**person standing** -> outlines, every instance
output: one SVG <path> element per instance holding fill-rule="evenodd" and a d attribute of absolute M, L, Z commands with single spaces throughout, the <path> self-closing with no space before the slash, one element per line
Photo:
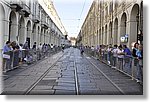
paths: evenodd
<path fill-rule="evenodd" d="M 132 51 L 132 55 L 134 58 L 134 66 L 138 66 L 137 65 L 138 62 L 136 53 L 138 49 L 139 43 L 135 43 L 134 46 L 133 50 Z"/>
<path fill-rule="evenodd" d="M 9 41 L 7 41 L 5 46 L 3 48 L 3 52 L 2 50 L 3 56 L 3 70 L 5 73 L 8 69 L 11 63 L 10 60 L 10 52 L 13 50 L 11 46 L 11 42 Z"/>
<path fill-rule="evenodd" d="M 34 42 L 32 49 L 35 50 L 36 50 L 36 42 Z"/>
<path fill-rule="evenodd" d="M 132 55 L 131 57 L 132 54 L 129 48 L 125 45 L 123 45 L 124 51 L 124 71 L 129 74 L 131 75 L 131 71 L 132 61 Z"/>
<path fill-rule="evenodd" d="M 113 68 L 116 68 L 117 54 L 118 47 L 117 49 L 117 47 L 119 46 L 115 45 L 114 46 L 114 47 L 112 51 L 113 57 Z"/>
<path fill-rule="evenodd" d="M 139 81 L 143 82 L 143 45 L 140 44 L 138 47 L 138 49 L 136 53 L 138 61 L 137 68 L 137 80 L 138 78 L 137 82 L 141 82 Z"/>
<path fill-rule="evenodd" d="M 120 69 L 122 70 L 123 68 L 123 64 L 124 52 L 122 45 L 121 45 L 119 46 L 118 47 L 117 54 L 118 56 L 119 68 Z"/>
<path fill-rule="evenodd" d="M 109 45 L 106 51 L 107 51 L 107 61 L 110 66 L 111 63 L 111 57 L 112 45 L 110 43 Z"/>
<path fill-rule="evenodd" d="M 80 52 L 82 56 L 84 52 L 84 48 L 82 44 L 80 47 Z"/>

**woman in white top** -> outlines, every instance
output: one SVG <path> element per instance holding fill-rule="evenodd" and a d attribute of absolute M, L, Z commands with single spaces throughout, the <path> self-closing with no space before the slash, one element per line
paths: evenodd
<path fill-rule="evenodd" d="M 118 58 L 124 58 L 124 51 L 122 45 L 120 45 L 117 50 Z"/>
<path fill-rule="evenodd" d="M 122 45 L 121 44 L 118 48 L 117 52 L 118 58 L 118 63 L 119 61 L 118 65 L 119 63 L 118 68 L 122 70 L 123 70 L 123 64 L 124 52 Z"/>

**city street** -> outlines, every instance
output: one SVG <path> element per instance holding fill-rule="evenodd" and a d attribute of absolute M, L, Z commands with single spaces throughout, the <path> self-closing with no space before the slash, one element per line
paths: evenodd
<path fill-rule="evenodd" d="M 100 62 L 100 61 L 86 55 L 87 54 L 81 55 L 79 50 L 76 48 L 70 47 L 72 48 L 65 49 L 65 51 L 64 52 L 60 52 L 50 57 L 47 57 L 43 60 L 41 60 L 29 66 L 23 66 L 17 69 L 8 72 L 3 75 L 3 79 L 4 83 L 3 88 L 3 95 L 15 94 L 16 95 L 131 95 L 129 94 L 136 95 L 143 94 L 143 90 L 142 85 L 141 85 L 134 80 L 133 80 L 128 76 L 110 67 L 105 64 Z"/>

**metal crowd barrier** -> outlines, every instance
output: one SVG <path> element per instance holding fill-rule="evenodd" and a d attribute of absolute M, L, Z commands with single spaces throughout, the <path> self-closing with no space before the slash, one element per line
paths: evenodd
<path fill-rule="evenodd" d="M 43 50 L 38 49 L 34 50 L 35 49 L 24 50 L 26 49 L 20 50 L 11 51 L 6 53 L 5 54 L 10 56 L 10 58 L 3 58 L 3 72 L 6 72 L 12 70 L 16 68 L 18 68 L 24 64 L 27 64 L 28 65 L 36 62 L 45 58 L 46 57 L 48 57 L 59 52 L 60 50 L 61 52 L 61 47 L 56 47 L 52 49 L 48 48 L 49 49 L 41 49 Z"/>
<path fill-rule="evenodd" d="M 117 70 L 122 72 L 126 74 L 132 78 L 133 81 L 134 79 L 139 81 L 142 82 L 143 82 L 143 65 L 139 63 L 141 63 L 144 61 L 140 60 L 137 60 L 139 59 L 135 58 L 132 56 L 123 55 L 123 57 L 114 56 L 112 53 L 108 53 L 107 51 L 103 50 L 99 51 L 95 51 L 93 52 L 90 48 L 86 48 L 85 51 L 85 53 L 96 58 L 102 62 L 108 65 L 112 68 L 118 69 Z"/>

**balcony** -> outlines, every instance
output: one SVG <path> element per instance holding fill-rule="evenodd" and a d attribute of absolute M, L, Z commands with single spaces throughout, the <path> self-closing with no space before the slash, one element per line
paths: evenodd
<path fill-rule="evenodd" d="M 38 15 L 34 15 L 33 22 L 35 23 L 39 23 L 40 21 L 40 16 Z"/>
<path fill-rule="evenodd" d="M 30 10 L 29 6 L 23 3 L 22 5 L 23 9 L 22 10 L 25 14 L 24 15 L 25 17 L 29 17 L 30 13 L 31 13 Z"/>
<path fill-rule="evenodd" d="M 48 25 L 45 21 L 41 21 L 41 27 L 47 29 L 48 29 Z"/>
<path fill-rule="evenodd" d="M 23 2 L 24 1 L 18 0 L 12 0 L 11 2 L 10 0 L 10 5 L 11 9 L 15 10 L 17 12 L 23 12 L 23 13 L 25 17 L 29 17 L 29 16 L 31 12 L 30 11 L 30 7 Z"/>
<path fill-rule="evenodd" d="M 20 11 L 22 8 L 23 10 L 22 3 L 23 2 L 19 1 L 15 0 L 17 1 L 13 0 L 11 2 L 10 0 L 10 5 L 11 9 L 17 10 L 16 11 L 16 12 Z"/>

